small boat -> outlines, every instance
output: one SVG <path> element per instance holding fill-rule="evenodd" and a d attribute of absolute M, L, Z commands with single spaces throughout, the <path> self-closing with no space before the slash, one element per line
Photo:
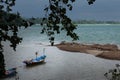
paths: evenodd
<path fill-rule="evenodd" d="M 42 56 L 35 58 L 37 59 L 26 60 L 22 62 L 26 64 L 26 66 L 30 66 L 39 64 L 44 63 L 46 56 L 47 55 L 42 55 Z"/>
<path fill-rule="evenodd" d="M 16 69 L 17 68 L 12 68 L 5 71 L 5 77 L 10 77 L 15 76 L 17 72 Z"/>

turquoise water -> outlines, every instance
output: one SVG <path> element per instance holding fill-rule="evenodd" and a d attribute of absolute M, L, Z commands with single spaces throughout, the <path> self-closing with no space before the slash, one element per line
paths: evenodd
<path fill-rule="evenodd" d="M 120 32 L 119 34 L 120 28 L 120 24 L 78 24 L 77 29 L 75 31 L 79 36 L 79 40 L 78 40 L 75 42 L 86 43 L 92 44 L 94 43 L 107 44 L 105 43 L 114 44 L 120 44 Z M 24 42 L 27 43 L 25 42 L 34 43 L 49 43 L 48 36 L 45 34 L 40 34 L 41 30 L 42 29 L 40 25 L 35 25 L 31 27 L 30 27 L 27 29 L 21 30 L 20 32 L 20 36 L 23 37 L 23 44 Z M 67 33 L 64 31 L 62 31 L 61 34 L 55 34 L 55 42 L 57 43 L 63 41 L 71 41 L 73 40 L 69 37 L 65 35 Z"/>
<path fill-rule="evenodd" d="M 119 64 L 120 62 L 120 61 L 112 60 L 108 60 L 99 58 L 89 54 L 85 54 L 73 52 L 68 52 L 59 50 L 59 49 L 54 46 L 39 45 L 36 43 L 49 43 L 48 37 L 44 34 L 40 34 L 41 28 L 41 26 L 35 25 L 36 26 L 28 27 L 30 28 L 20 30 L 19 35 L 24 38 L 22 44 L 18 45 L 16 49 L 16 52 L 12 50 L 13 49 L 9 47 L 8 43 L 4 43 L 4 53 L 5 59 L 6 69 L 9 69 L 13 67 L 17 67 L 17 72 L 18 72 L 16 76 L 10 78 L 2 79 L 3 80 L 18 80 L 17 77 L 20 80 L 106 80 L 105 76 L 103 75 L 110 69 L 111 69 L 115 68 L 115 64 Z M 78 25 L 77 30 L 75 30 L 78 34 L 80 36 L 80 40 L 76 41 L 78 42 L 85 43 L 101 43 L 101 44 L 105 43 L 109 43 L 120 44 L 120 32 L 119 34 L 120 29 L 120 25 L 95 25 L 86 24 L 82 25 Z M 41 55 L 43 54 L 43 50 L 45 47 L 45 55 L 47 56 L 44 64 L 32 67 L 26 67 L 25 64 L 22 63 L 23 61 L 28 59 L 32 59 L 36 58 L 35 52 L 37 51 L 39 54 L 37 55 Z M 55 35 L 56 39 L 55 41 L 56 43 L 60 42 L 64 40 L 67 41 L 71 41 L 71 38 L 66 36 L 65 37 L 64 30 L 61 34 L 57 35 Z"/>
<path fill-rule="evenodd" d="M 107 25 L 103 24 L 104 25 L 97 24 L 99 25 L 79 25 L 78 30 L 75 31 L 79 34 L 77 35 L 80 35 L 80 39 L 79 42 L 86 43 L 103 43 L 106 44 L 104 43 L 116 44 L 120 44 L 120 32 L 119 34 L 120 29 L 120 25 L 113 25 L 115 24 L 111 25 L 109 25 L 105 24 Z"/>

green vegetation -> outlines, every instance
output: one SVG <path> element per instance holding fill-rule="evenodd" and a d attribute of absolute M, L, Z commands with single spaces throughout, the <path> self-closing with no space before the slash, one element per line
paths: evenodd
<path fill-rule="evenodd" d="M 42 18 L 37 18 L 39 17 L 35 18 L 33 17 L 31 18 L 26 18 L 26 20 L 31 22 L 35 24 L 41 24 L 42 22 Z"/>
<path fill-rule="evenodd" d="M 120 80 L 120 65 L 118 64 L 115 65 L 117 66 L 113 69 L 110 69 L 109 71 L 104 74 L 104 75 L 107 79 L 108 80 Z"/>
<path fill-rule="evenodd" d="M 65 30 L 67 33 L 66 35 L 71 37 L 74 40 L 80 39 L 79 38 L 76 33 L 74 33 L 75 28 L 76 30 L 76 26 L 73 24 L 71 19 L 66 15 L 66 11 L 69 10 L 71 11 L 72 9 L 72 3 L 76 1 L 74 0 L 49 0 L 49 4 L 44 10 L 46 11 L 45 15 L 46 15 L 45 17 L 41 19 L 37 18 L 32 18 L 27 21 L 22 18 L 21 17 L 19 13 L 15 14 L 10 11 L 12 11 L 11 7 L 14 6 L 15 6 L 15 0 L 0 0 L 0 77 L 1 77 L 5 76 L 5 62 L 3 52 L 4 51 L 3 48 L 4 44 L 3 46 L 2 42 L 9 41 L 11 43 L 10 46 L 11 47 L 15 50 L 16 50 L 16 46 L 22 41 L 22 38 L 19 37 L 18 34 L 17 34 L 20 28 L 23 27 L 27 28 L 29 26 L 33 24 L 30 22 L 34 22 L 35 24 L 39 23 L 37 24 L 41 23 L 41 25 L 43 25 L 42 33 L 46 32 L 45 33 L 51 38 L 49 38 L 52 45 L 53 45 L 54 37 L 53 35 L 56 33 L 60 33 L 61 30 Z M 120 23 L 120 22 L 108 21 L 98 21 L 90 20 L 92 21 L 83 20 L 81 21 L 77 21 L 73 23 L 88 24 L 99 24 L 103 23 L 114 24 Z M 117 65 L 117 69 L 115 69 L 105 74 L 106 77 L 108 77 L 108 73 L 110 73 L 112 74 L 112 78 L 109 79 L 112 80 L 120 80 L 119 77 L 120 74 L 119 65 Z M 87 0 L 89 5 L 94 3 L 96 1 L 94 0 Z M 57 24 L 62 24 L 62 27 L 61 27 Z M 9 32 L 13 33 L 10 35 L 7 33 Z M 45 23 L 48 26 L 44 26 Z"/>
<path fill-rule="evenodd" d="M 15 50 L 16 50 L 16 46 L 22 41 L 22 38 L 19 37 L 17 33 L 18 33 L 19 29 L 24 26 L 26 28 L 31 25 L 32 25 L 31 23 L 21 18 L 20 14 L 18 13 L 16 14 L 12 13 L 12 7 L 15 6 L 15 1 L 17 0 L 0 0 L 0 77 L 5 76 L 5 67 L 3 51 L 3 46 L 5 46 L 1 43 L 3 42 L 8 41 L 11 43 L 10 46 L 11 47 Z M 46 34 L 51 37 L 49 38 L 52 45 L 53 45 L 54 37 L 53 35 L 56 33 L 60 33 L 61 30 L 65 30 L 67 33 L 66 35 L 71 37 L 74 41 L 75 40 L 79 39 L 77 35 L 74 31 L 76 28 L 77 27 L 73 24 L 71 19 L 66 15 L 66 11 L 69 10 L 71 11 L 72 9 L 72 3 L 76 1 L 74 0 L 49 0 L 49 5 L 43 10 L 47 13 L 45 13 L 45 17 L 43 19 L 42 17 L 42 22 L 41 24 L 43 25 L 42 33 L 46 33 Z M 89 5 L 94 3 L 92 2 L 95 2 L 95 0 L 87 0 Z M 57 24 L 62 24 L 62 27 L 61 27 Z M 7 33 L 9 32 L 13 33 L 10 35 Z M 47 26 L 44 26 L 43 22 L 44 24 L 45 22 Z"/>
<path fill-rule="evenodd" d="M 33 25 L 29 22 L 28 22 L 21 18 L 20 14 L 19 13 L 15 13 L 17 14 L 10 12 L 12 11 L 11 7 L 15 5 L 15 0 L 8 0 L 10 1 L 6 0 L 0 0 L 0 77 L 1 77 L 5 76 L 5 65 L 4 60 L 5 62 L 3 52 L 4 50 L 3 49 L 4 45 L 2 44 L 3 40 L 5 43 L 5 41 L 9 41 L 10 43 L 10 47 L 12 47 L 14 51 L 15 49 L 16 51 L 16 47 L 22 40 L 22 38 L 18 36 L 18 32 L 21 27 L 27 28 L 28 26 Z M 12 34 L 9 34 L 10 33 Z"/>
<path fill-rule="evenodd" d="M 90 20 L 77 20 L 72 22 L 75 24 L 120 24 L 120 21 L 102 21 Z M 41 24 L 42 20 L 42 18 L 37 18 L 39 17 L 35 18 L 28 18 L 27 20 L 36 24 Z"/>
<path fill-rule="evenodd" d="M 90 20 L 77 20 L 79 21 L 74 21 L 75 24 L 120 24 L 120 21 L 102 21 Z"/>

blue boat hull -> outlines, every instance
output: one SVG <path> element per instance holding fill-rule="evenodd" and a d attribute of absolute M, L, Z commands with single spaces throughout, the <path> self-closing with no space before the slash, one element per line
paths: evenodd
<path fill-rule="evenodd" d="M 35 59 L 27 60 L 23 61 L 24 64 L 25 62 L 26 66 L 31 66 L 40 64 L 44 63 L 46 56 L 44 55 L 42 56 L 41 56 Z"/>

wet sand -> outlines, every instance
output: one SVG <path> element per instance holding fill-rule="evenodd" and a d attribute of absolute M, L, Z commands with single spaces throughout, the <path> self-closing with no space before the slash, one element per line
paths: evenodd
<path fill-rule="evenodd" d="M 17 71 L 18 73 L 15 77 L 3 79 L 1 80 L 14 80 L 19 77 L 19 80 L 106 80 L 105 76 L 104 78 L 104 73 L 111 69 L 115 67 L 115 64 L 117 64 L 120 62 L 116 60 L 110 60 L 99 58 L 89 54 L 84 54 L 80 52 L 70 52 L 59 50 L 57 47 L 53 46 L 54 47 L 42 45 L 30 44 L 21 44 L 17 47 L 17 51 L 15 52 L 10 48 L 6 48 L 5 52 L 4 53 L 6 61 L 6 69 L 13 67 L 17 67 Z M 22 63 L 22 61 L 28 59 L 35 58 L 35 52 L 38 51 L 39 51 L 39 55 L 41 55 L 43 48 L 46 48 L 45 53 L 47 56 L 45 61 L 46 63 L 44 64 L 32 67 L 26 67 L 25 64 Z"/>
<path fill-rule="evenodd" d="M 92 45 L 85 44 L 75 43 L 63 42 L 61 43 L 56 45 L 59 49 L 72 52 L 79 52 L 91 54 L 97 57 L 99 57 L 107 59 L 116 60 L 120 60 L 120 49 L 118 49 L 117 45 L 111 44 L 103 44 L 105 45 L 99 44 L 90 44 Z"/>

